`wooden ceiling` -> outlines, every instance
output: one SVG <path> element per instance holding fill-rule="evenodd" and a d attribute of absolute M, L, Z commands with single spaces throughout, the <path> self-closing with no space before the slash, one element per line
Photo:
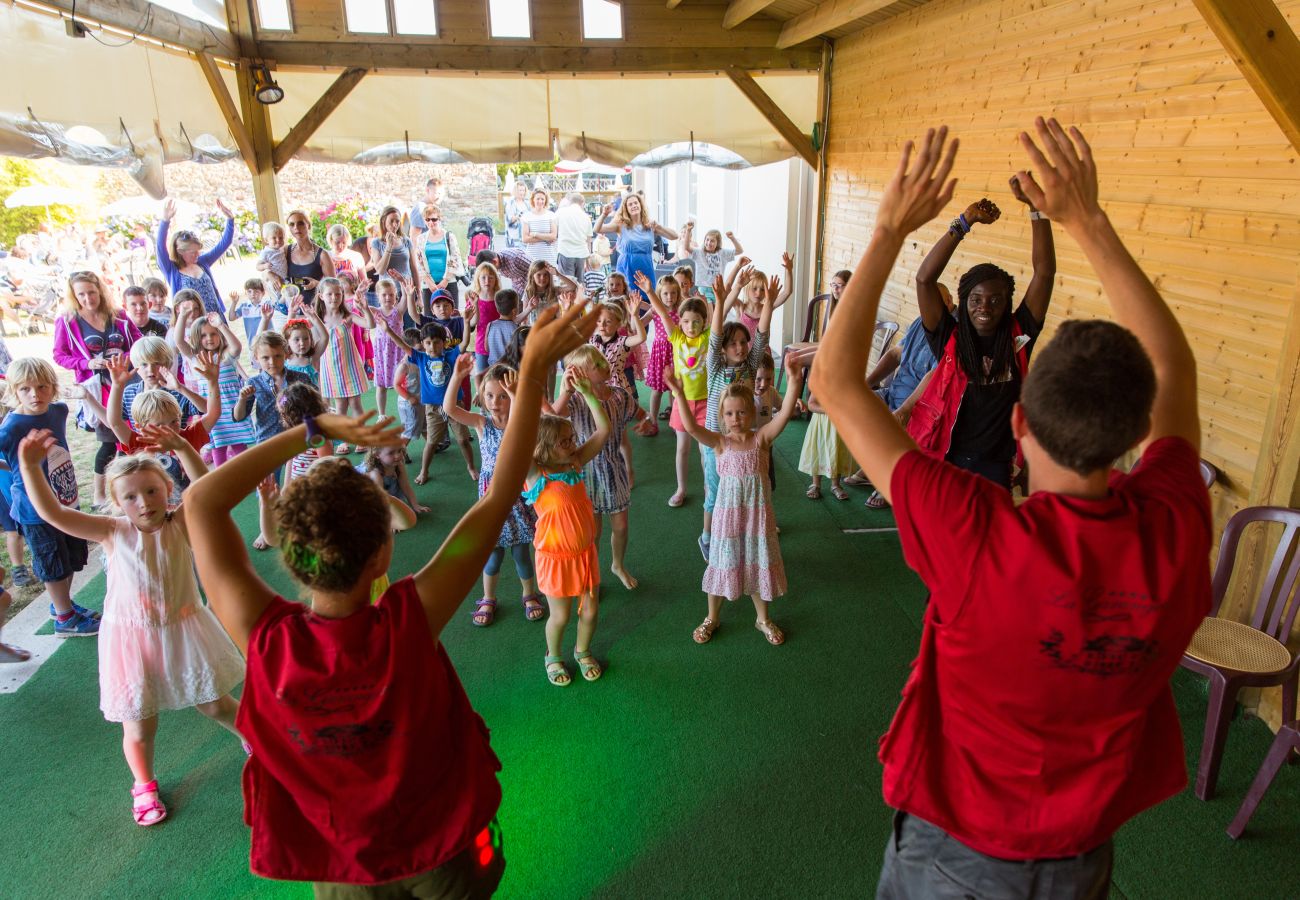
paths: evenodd
<path fill-rule="evenodd" d="M 731 0 L 724 16 L 724 27 L 729 27 L 745 17 L 754 16 L 773 19 L 784 24 L 780 46 L 788 46 L 810 38 L 823 37 L 834 39 L 848 35 L 905 11 L 925 4 L 929 0 Z M 684 2 L 669 0 L 668 6 L 672 7 Z"/>

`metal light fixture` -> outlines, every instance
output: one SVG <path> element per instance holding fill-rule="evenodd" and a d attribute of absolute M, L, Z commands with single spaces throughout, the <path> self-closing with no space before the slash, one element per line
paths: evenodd
<path fill-rule="evenodd" d="M 257 101 L 265 105 L 270 105 L 280 102 L 284 96 L 284 91 L 273 79 L 266 65 L 254 65 L 251 70 L 255 97 Z"/>

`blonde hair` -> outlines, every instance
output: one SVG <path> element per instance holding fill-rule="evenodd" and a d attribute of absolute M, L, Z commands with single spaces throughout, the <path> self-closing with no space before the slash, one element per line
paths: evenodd
<path fill-rule="evenodd" d="M 592 269 L 598 269 L 603 267 L 603 258 L 598 254 L 593 253 L 586 258 L 585 264 Z"/>
<path fill-rule="evenodd" d="M 76 316 L 81 309 L 75 294 L 75 285 L 81 283 L 93 284 L 97 289 L 100 300 L 100 309 L 104 311 L 111 317 L 116 316 L 116 310 L 111 300 L 106 286 L 101 278 L 97 273 L 89 271 L 79 271 L 73 273 L 68 280 L 64 308 L 66 315 L 70 318 Z"/>
<path fill-rule="evenodd" d="M 530 297 L 536 297 L 541 296 L 535 288 L 534 277 L 538 272 L 547 272 L 549 282 L 544 295 L 544 302 L 548 304 L 554 301 L 557 291 L 554 277 L 548 264 L 543 260 L 535 260 L 529 267 L 527 274 L 524 295 Z"/>
<path fill-rule="evenodd" d="M 623 273 L 615 271 L 610 273 L 606 281 L 606 291 L 608 295 L 615 296 L 626 295 L 629 289 L 628 279 Z M 617 294 L 615 294 L 612 287 L 612 282 L 617 278 L 622 284 L 623 290 Z"/>
<path fill-rule="evenodd" d="M 285 235 L 286 228 L 280 223 L 275 221 L 267 221 L 261 225 L 261 233 L 264 241 L 268 241 L 272 235 L 277 234 Z"/>
<path fill-rule="evenodd" d="M 565 366 L 588 366 L 608 373 L 610 369 L 608 360 L 599 348 L 591 344 L 584 344 L 569 353 L 565 360 Z"/>
<path fill-rule="evenodd" d="M 131 420 L 138 424 L 162 424 L 174 419 L 179 422 L 182 418 L 181 408 L 177 400 L 167 391 L 159 389 L 147 389 L 139 392 L 134 399 L 131 406 Z"/>
<path fill-rule="evenodd" d="M 721 415 L 727 400 L 738 399 L 747 404 L 751 414 L 756 415 L 757 409 L 754 393 L 754 384 L 752 380 L 741 380 L 730 383 L 724 390 L 718 402 L 718 411 Z"/>
<path fill-rule="evenodd" d="M 704 240 L 701 244 L 701 249 L 704 250 L 704 245 L 711 236 L 716 239 L 716 248 L 714 252 L 721 251 L 723 236 L 720 230 L 715 228 L 705 232 L 704 236 Z"/>
<path fill-rule="evenodd" d="M 425 203 L 421 209 L 421 214 L 422 218 L 427 217 L 431 212 L 440 217 L 441 217 L 441 212 L 439 207 L 433 203 Z"/>
<path fill-rule="evenodd" d="M 601 313 L 608 313 L 616 318 L 620 326 L 626 322 L 627 316 L 626 310 L 621 304 L 610 302 L 603 302 L 599 304 Z"/>
<path fill-rule="evenodd" d="M 146 364 L 156 364 L 171 368 L 175 363 L 175 353 L 165 339 L 152 335 L 147 335 L 136 341 L 130 349 L 130 358 L 132 365 L 138 368 Z"/>
<path fill-rule="evenodd" d="M 655 286 L 655 292 L 667 306 L 667 302 L 664 298 L 664 293 L 666 289 L 675 292 L 678 303 L 682 301 L 684 294 L 680 285 L 672 275 L 664 275 L 659 278 Z"/>
<path fill-rule="evenodd" d="M 385 276 L 378 279 L 375 284 L 375 291 L 377 295 L 382 289 L 390 289 L 395 293 L 397 293 L 397 286 L 395 281 L 391 277 Z"/>
<path fill-rule="evenodd" d="M 199 247 L 201 249 L 203 245 L 197 233 L 186 229 L 179 229 L 169 234 L 168 247 L 168 255 L 171 262 L 179 267 L 182 263 L 179 248 L 182 243 Z"/>
<path fill-rule="evenodd" d="M 10 401 L 9 405 L 14 407 L 18 406 L 13 397 L 13 390 L 20 386 L 28 384 L 58 386 L 58 375 L 53 365 L 47 360 L 36 357 L 22 357 L 11 362 L 7 368 L 5 382 Z"/>
<path fill-rule="evenodd" d="M 753 269 L 746 280 L 745 285 L 750 286 L 756 283 L 760 283 L 766 285 L 768 282 L 768 277 L 761 270 Z"/>
<path fill-rule="evenodd" d="M 202 329 L 206 326 L 216 331 L 220 340 L 219 353 L 227 354 L 230 349 L 228 341 L 220 328 L 215 328 L 208 323 L 206 317 L 200 317 L 191 324 L 188 339 L 190 344 L 196 352 L 201 350 Z"/>
<path fill-rule="evenodd" d="M 117 456 L 108 466 L 104 472 L 107 492 L 116 505 L 116 500 L 113 489 L 117 480 L 127 476 L 143 472 L 155 474 L 164 481 L 169 496 L 175 487 L 172 479 L 163 466 L 153 454 L 145 453 Z"/>
<path fill-rule="evenodd" d="M 501 277 L 497 266 L 490 262 L 482 262 L 475 268 L 471 283 L 471 288 L 482 295 L 484 293 L 481 280 L 485 274 L 493 276 L 495 287 L 490 293 L 494 296 L 496 291 L 501 289 Z M 492 297 L 482 296 L 483 299 L 491 301 Z"/>
<path fill-rule="evenodd" d="M 540 417 L 538 426 L 537 439 L 534 450 L 533 459 L 535 465 L 542 468 L 550 468 L 564 463 L 557 456 L 557 449 L 566 429 L 573 430 L 572 423 L 566 418 L 544 413 Z"/>
<path fill-rule="evenodd" d="M 332 242 L 336 235 L 340 234 L 344 235 L 346 243 L 351 241 L 351 234 L 348 228 L 341 223 L 336 223 L 327 230 L 327 240 Z"/>
<path fill-rule="evenodd" d="M 286 346 L 286 341 L 283 335 L 276 331 L 262 331 L 256 335 L 251 344 L 250 351 L 255 357 L 259 350 L 264 345 L 274 349 L 284 350 Z"/>
<path fill-rule="evenodd" d="M 533 200 L 536 195 L 540 194 L 545 198 L 548 208 L 551 200 L 548 192 L 544 187 L 534 187 L 529 194 L 529 202 L 530 208 L 533 204 Z"/>

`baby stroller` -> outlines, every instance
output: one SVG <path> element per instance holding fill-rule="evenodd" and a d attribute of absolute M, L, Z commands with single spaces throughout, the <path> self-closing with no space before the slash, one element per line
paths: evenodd
<path fill-rule="evenodd" d="M 475 217 L 468 222 L 467 232 L 469 269 L 473 268 L 475 258 L 478 252 L 492 248 L 494 239 L 494 228 L 491 220 L 485 217 Z"/>

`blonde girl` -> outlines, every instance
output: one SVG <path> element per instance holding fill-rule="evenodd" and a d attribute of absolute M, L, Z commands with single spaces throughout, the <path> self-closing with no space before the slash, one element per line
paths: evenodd
<path fill-rule="evenodd" d="M 782 253 L 782 261 L 784 280 L 777 276 L 773 276 L 769 279 L 764 273 L 756 269 L 742 269 L 738 266 L 741 287 L 740 294 L 740 302 L 737 308 L 737 317 L 752 333 L 756 333 L 757 324 L 765 302 L 771 297 L 773 312 L 786 302 L 791 295 L 793 282 L 793 257 L 788 253 Z M 733 285 L 727 284 L 729 291 L 733 289 Z M 734 270 L 731 277 L 737 278 Z"/>
<path fill-rule="evenodd" d="M 372 447 L 368 449 L 358 470 L 365 474 L 391 498 L 403 503 L 416 513 L 426 513 L 430 511 L 429 507 L 421 504 L 417 501 L 405 464 L 406 449 L 403 445 Z"/>
<path fill-rule="evenodd" d="M 529 267 L 522 299 L 522 312 L 525 318 L 523 324 L 532 325 L 543 310 L 558 302 L 558 293 L 554 277 L 554 268 L 546 261 L 535 261 Z"/>
<path fill-rule="evenodd" d="M 600 572 L 596 542 L 598 535 L 592 502 L 584 485 L 584 467 L 602 451 L 610 435 L 610 425 L 591 381 L 570 374 L 568 387 L 581 395 L 596 427 L 585 442 L 579 442 L 574 426 L 568 419 L 544 414 L 539 422 L 533 464 L 525 481 L 524 500 L 535 508 L 538 517 L 535 541 L 538 587 L 546 594 L 549 612 L 546 628 L 547 651 L 544 662 L 548 681 L 555 686 L 566 686 L 572 682 L 559 648 L 571 615 L 574 598 L 579 602 L 579 620 L 573 654 L 585 681 L 596 681 L 604 672 L 589 649 L 598 618 Z"/>
<path fill-rule="evenodd" d="M 473 625 L 484 627 L 493 623 L 497 608 L 497 591 L 500 570 L 506 551 L 510 551 L 520 583 L 526 620 L 537 621 L 546 615 L 545 596 L 538 592 L 531 550 L 535 536 L 536 516 L 532 508 L 520 498 L 507 516 L 501 532 L 483 570 L 483 595 L 476 603 L 472 616 Z M 484 372 L 479 399 L 485 414 L 480 415 L 454 405 L 446 407 L 449 418 L 477 431 L 479 441 L 481 462 L 478 481 L 479 498 L 485 496 L 490 489 L 503 436 L 508 423 L 518 376 L 514 369 L 497 363 Z M 467 353 L 458 357 L 447 392 L 453 396 L 469 373 L 473 365 Z"/>
<path fill-rule="evenodd" d="M 43 520 L 69 536 L 100 543 L 105 551 L 107 579 L 98 648 L 101 709 L 106 720 L 123 724 L 122 748 L 133 777 L 132 816 L 138 826 L 153 826 L 167 817 L 154 770 L 154 747 L 159 711 L 195 707 L 239 738 L 235 723 L 239 703 L 230 694 L 244 676 L 243 659 L 209 608 L 200 601 L 185 507 L 168 510 L 173 481 L 152 453 L 120 457 L 107 470 L 109 493 L 122 516 L 91 516 L 61 504 L 41 472 L 41 464 L 56 442 L 51 432 L 39 429 L 28 434 L 18 446 L 28 497 Z M 175 453 L 192 479 L 198 480 L 207 472 L 195 449 L 173 429 L 148 425 L 142 433 L 153 449 Z"/>
<path fill-rule="evenodd" d="M 335 278 L 323 278 L 318 289 L 318 310 L 326 335 L 326 347 L 321 359 L 320 372 L 321 394 L 327 400 L 332 400 L 335 412 L 340 415 L 358 414 L 362 412 L 362 396 L 368 388 L 362 351 L 355 338 L 353 325 L 369 331 L 376 326 L 370 307 L 365 303 L 363 293 L 359 291 L 354 298 L 355 303 L 351 308 L 347 303 L 342 282 Z M 339 453 L 349 452 L 345 444 L 335 449 Z"/>
<path fill-rule="evenodd" d="M 255 442 L 256 434 L 251 420 L 234 421 L 233 414 L 246 378 L 238 359 L 243 347 L 224 318 L 217 313 L 211 313 L 191 323 L 182 322 L 177 335 L 178 348 L 189 364 L 192 372 L 199 352 L 215 354 L 221 360 L 217 381 L 222 414 L 210 431 L 210 442 L 213 466 L 220 466 Z M 202 379 L 194 378 L 194 390 L 206 399 L 209 385 Z"/>
<path fill-rule="evenodd" d="M 682 232 L 682 239 L 678 248 L 678 257 L 691 260 L 694 267 L 692 274 L 694 283 L 699 285 L 707 299 L 715 303 L 718 299 L 714 294 L 712 286 L 715 278 L 723 273 L 731 261 L 745 252 L 733 232 L 727 231 L 725 236 L 733 244 L 732 248 L 722 247 L 723 233 L 717 229 L 711 229 L 705 232 L 702 243 L 696 245 L 693 240 L 695 225 L 693 221 L 687 223 Z"/>
<path fill-rule="evenodd" d="M 789 421 L 802 377 L 803 365 L 789 354 L 787 373 L 791 386 L 779 411 L 768 424 L 755 432 L 756 411 L 752 383 L 739 381 L 728 386 L 721 399 L 720 422 L 723 432 L 714 432 L 687 418 L 684 425 L 693 438 L 716 454 L 719 480 L 708 561 L 701 587 L 707 595 L 708 615 L 692 634 L 695 642 L 707 644 L 718 627 L 723 603 L 748 593 L 756 611 L 756 627 L 772 646 L 784 643 L 784 631 L 769 618 L 768 604 L 787 590 L 768 478 L 769 449 Z M 685 402 L 681 384 L 670 377 L 670 386 L 680 402 Z"/>
<path fill-rule="evenodd" d="M 494 298 L 502 285 L 499 271 L 495 265 L 489 262 L 482 262 L 475 268 L 463 308 L 467 328 L 475 328 L 474 346 L 475 372 L 476 385 L 481 382 L 482 373 L 488 368 L 486 339 L 488 326 L 499 317 Z"/>
<path fill-rule="evenodd" d="M 657 283 L 655 292 L 668 315 L 668 325 L 664 324 L 652 307 L 654 332 L 650 347 L 645 382 L 651 390 L 650 421 L 669 420 L 672 399 L 670 394 L 668 407 L 660 411 L 661 400 L 668 389 L 663 377 L 664 368 L 672 364 L 673 354 L 669 337 L 671 329 L 679 323 L 678 309 L 683 298 L 680 284 L 675 278 L 664 276 Z"/>
<path fill-rule="evenodd" d="M 398 306 L 398 286 L 391 277 L 382 277 L 376 282 L 375 291 L 379 307 L 370 311 L 376 322 L 373 339 L 374 355 L 374 380 L 376 391 L 376 407 L 381 416 L 386 415 L 388 390 L 394 388 L 397 369 L 406 357 L 405 351 L 393 341 L 388 332 L 378 320 L 382 319 L 395 331 L 402 331 L 403 310 Z"/>

